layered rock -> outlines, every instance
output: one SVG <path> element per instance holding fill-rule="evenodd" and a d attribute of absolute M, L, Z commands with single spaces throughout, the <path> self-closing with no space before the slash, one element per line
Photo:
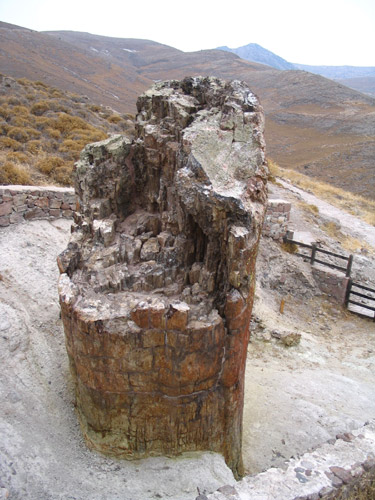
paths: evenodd
<path fill-rule="evenodd" d="M 217 78 L 197 78 L 159 83 L 137 100 L 136 137 L 118 137 L 86 147 L 76 168 L 76 190 L 79 208 L 68 249 L 57 259 L 61 273 L 59 290 L 67 349 L 76 390 L 77 406 L 84 435 L 90 446 L 100 451 L 126 458 L 138 458 L 149 455 L 178 453 L 189 450 L 210 450 L 223 453 L 228 464 L 238 476 L 242 473 L 241 444 L 244 374 L 255 279 L 255 260 L 266 204 L 266 168 L 264 150 L 262 109 L 246 85 L 237 81 L 226 83 Z"/>

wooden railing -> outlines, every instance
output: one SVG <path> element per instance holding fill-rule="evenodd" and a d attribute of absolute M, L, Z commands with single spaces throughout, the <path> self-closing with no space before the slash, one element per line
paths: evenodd
<path fill-rule="evenodd" d="M 294 244 L 303 248 L 310 249 L 312 254 L 308 255 L 298 252 L 294 253 L 304 258 L 309 259 L 311 264 L 318 263 L 343 272 L 345 273 L 346 277 L 350 277 L 352 268 L 353 260 L 353 255 L 346 256 L 325 250 L 319 247 L 316 243 L 312 243 L 311 245 L 297 241 L 289 237 L 290 233 L 287 233 L 284 239 L 284 242 Z M 340 266 L 330 262 L 318 259 L 316 255 L 320 253 L 334 257 L 346 261 L 347 263 L 346 267 Z"/>
<path fill-rule="evenodd" d="M 367 286 L 354 282 L 350 279 L 347 286 L 345 302 L 347 309 L 351 303 L 352 304 L 373 312 L 374 314 L 373 320 L 375 322 L 375 290 Z M 351 298 L 352 295 L 360 298 L 354 301 Z M 353 290 L 353 287 L 360 288 L 361 292 Z M 362 290 L 370 293 L 374 295 L 370 295 L 362 292 Z M 374 305 L 368 305 L 372 303 Z M 351 312 L 357 312 L 356 310 Z M 363 301 L 357 301 L 362 300 Z"/>
<path fill-rule="evenodd" d="M 297 251 L 295 254 L 309 260 L 311 264 L 318 263 L 343 272 L 348 279 L 345 297 L 345 305 L 348 309 L 350 304 L 354 305 L 365 309 L 365 310 L 374 312 L 374 322 L 375 320 L 375 289 L 372 288 L 353 281 L 350 277 L 353 263 L 353 255 L 345 256 L 320 248 L 316 243 L 312 243 L 311 245 L 297 241 L 293 239 L 292 233 L 288 232 L 284 238 L 284 242 L 294 244 L 302 248 L 305 248 L 312 251 L 308 255 Z M 345 267 L 317 258 L 319 253 L 343 260 L 347 263 Z M 362 314 L 360 311 L 352 310 L 350 311 L 362 315 L 369 317 L 367 314 Z M 353 290 L 353 287 L 359 289 L 360 291 Z M 355 300 L 350 297 L 354 296 Z"/>

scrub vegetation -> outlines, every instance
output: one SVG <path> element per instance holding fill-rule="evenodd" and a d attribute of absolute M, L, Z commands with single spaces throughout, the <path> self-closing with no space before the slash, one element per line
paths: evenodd
<path fill-rule="evenodd" d="M 109 107 L 93 104 L 88 97 L 66 92 L 49 86 L 39 81 L 34 82 L 24 78 L 16 80 L 0 75 L 0 184 L 51 184 L 67 186 L 72 185 L 72 171 L 81 151 L 86 144 L 102 140 L 113 134 L 122 133 L 132 127 L 129 114 L 120 115 Z"/>

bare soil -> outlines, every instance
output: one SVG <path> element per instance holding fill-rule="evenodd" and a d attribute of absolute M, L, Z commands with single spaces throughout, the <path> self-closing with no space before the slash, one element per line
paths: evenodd
<path fill-rule="evenodd" d="M 122 462 L 103 457 L 87 449 L 82 439 L 76 417 L 56 291 L 58 274 L 55 258 L 66 246 L 69 236 L 69 221 L 59 220 L 54 222 L 36 221 L 0 229 L 0 391 L 1 397 L 0 426 L 0 498 L 36 500 L 102 500 L 195 499 L 199 491 L 212 491 L 224 484 L 233 483 L 233 477 L 220 456 L 212 453 L 187 454 L 176 458 L 152 458 L 136 462 Z M 375 415 L 375 323 L 349 313 L 320 292 L 312 277 L 310 266 L 299 257 L 284 252 L 278 244 L 264 237 L 259 254 L 256 298 L 247 365 L 243 447 L 246 471 L 252 474 L 276 465 L 280 467 L 287 458 L 304 452 L 332 438 L 337 434 L 360 426 Z M 301 233 L 322 241 L 332 249 L 340 246 L 320 230 L 317 219 L 297 208 L 298 195 L 278 189 L 271 196 L 288 198 L 295 202 L 291 226 Z M 370 274 L 375 266 L 371 255 L 358 254 L 355 273 Z M 274 333 L 301 333 L 300 343 L 287 348 Z M 282 297 L 285 301 L 284 314 L 279 313 Z"/>

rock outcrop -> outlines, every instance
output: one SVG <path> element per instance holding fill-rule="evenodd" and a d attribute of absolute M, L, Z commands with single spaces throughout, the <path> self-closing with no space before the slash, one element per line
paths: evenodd
<path fill-rule="evenodd" d="M 244 374 L 255 279 L 255 260 L 266 204 L 266 169 L 263 133 L 263 113 L 256 98 L 244 84 L 238 81 L 226 83 L 216 78 L 196 78 L 159 83 L 137 100 L 136 137 L 116 137 L 86 147 L 76 168 L 76 190 L 78 206 L 70 244 L 58 260 L 60 272 L 59 292 L 68 353 L 76 390 L 77 408 L 84 435 L 90 446 L 102 452 L 126 458 L 138 458 L 149 455 L 172 454 L 190 450 L 209 450 L 221 452 L 237 477 L 242 472 L 241 446 Z"/>

